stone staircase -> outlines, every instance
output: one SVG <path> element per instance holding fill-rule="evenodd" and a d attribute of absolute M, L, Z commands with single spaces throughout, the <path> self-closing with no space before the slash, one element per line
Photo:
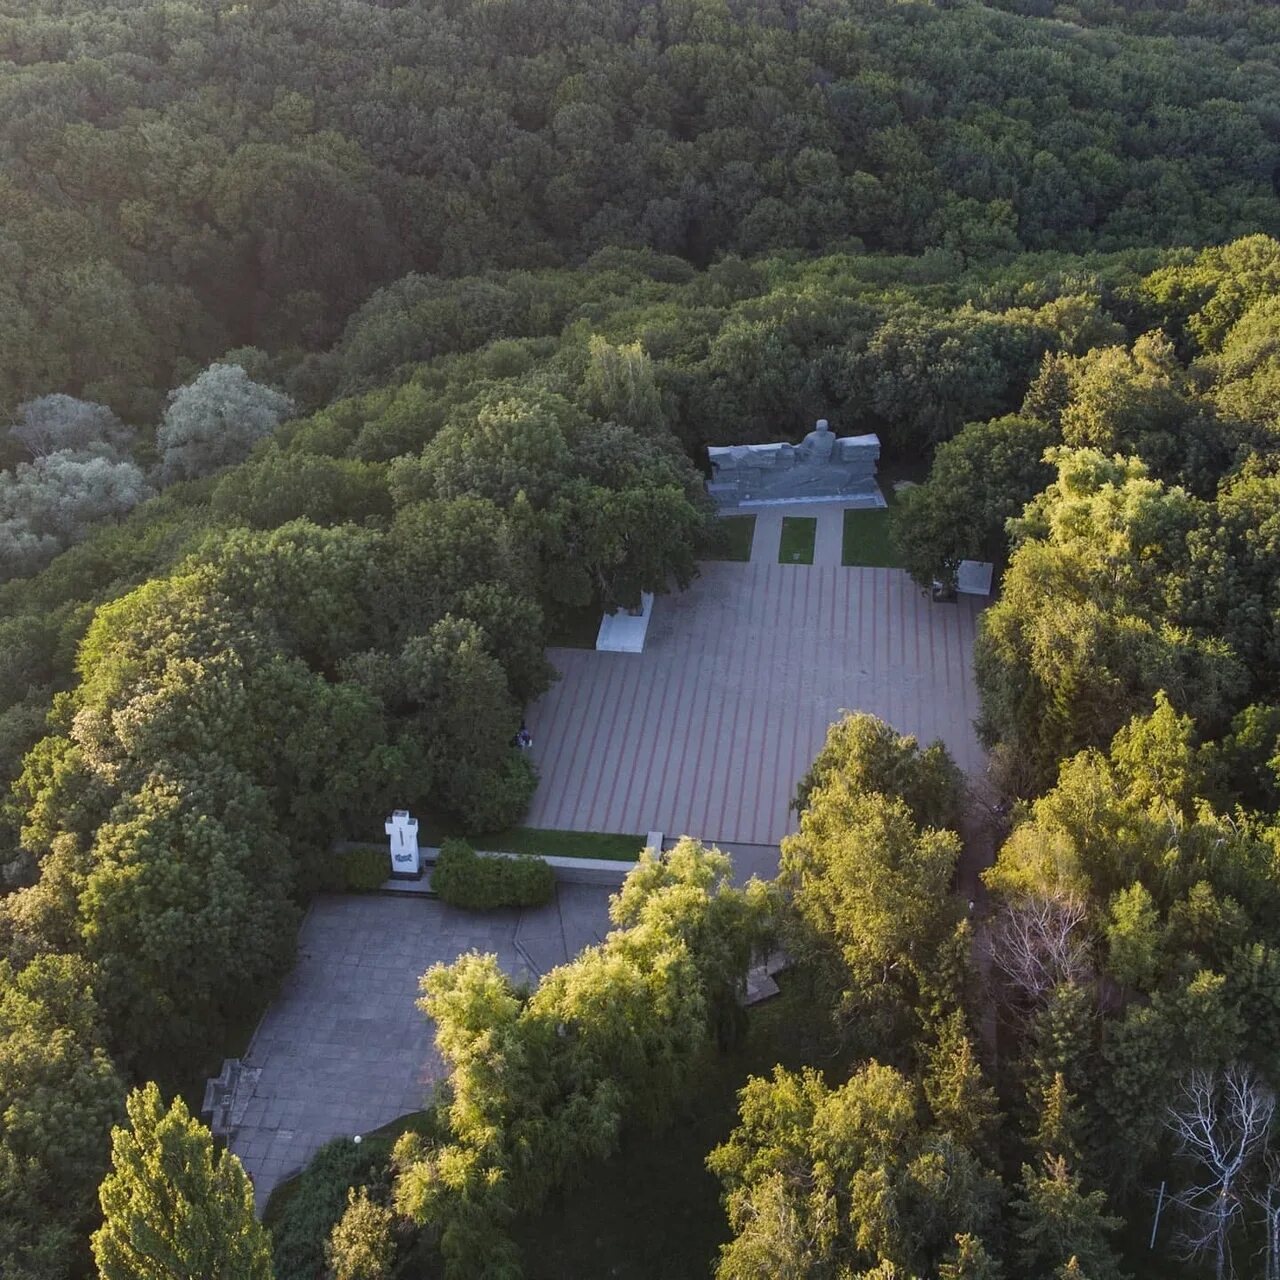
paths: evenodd
<path fill-rule="evenodd" d="M 255 1089 L 261 1069 L 244 1067 L 240 1059 L 225 1059 L 219 1076 L 207 1080 L 200 1114 L 207 1120 L 213 1136 L 224 1139 L 229 1138 L 243 1117 L 245 1108 Z"/>

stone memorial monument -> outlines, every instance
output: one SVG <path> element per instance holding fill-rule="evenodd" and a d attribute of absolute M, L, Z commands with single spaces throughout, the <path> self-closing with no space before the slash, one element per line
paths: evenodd
<path fill-rule="evenodd" d="M 396 810 L 385 823 L 384 828 L 390 840 L 391 875 L 395 878 L 418 878 L 421 874 L 421 861 L 418 840 L 418 821 L 405 810 Z"/>
<path fill-rule="evenodd" d="M 821 420 L 798 446 L 782 443 L 707 448 L 713 472 L 707 491 L 722 509 L 790 503 L 838 501 L 847 506 L 882 507 L 886 505 L 875 478 L 881 443 L 875 434 L 841 437 L 833 434 L 826 419 Z"/>

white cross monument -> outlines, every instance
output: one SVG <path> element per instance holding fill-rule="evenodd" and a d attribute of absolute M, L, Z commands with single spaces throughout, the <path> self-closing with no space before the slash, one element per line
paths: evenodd
<path fill-rule="evenodd" d="M 384 828 L 390 839 L 391 873 L 397 877 L 416 877 L 422 874 L 418 841 L 418 821 L 405 810 L 396 810 L 384 824 Z"/>

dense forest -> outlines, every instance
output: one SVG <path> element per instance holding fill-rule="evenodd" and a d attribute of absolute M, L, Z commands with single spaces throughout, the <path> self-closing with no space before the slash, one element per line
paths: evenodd
<path fill-rule="evenodd" d="M 0 303 L 0 409 L 55 388 L 142 417 L 158 415 L 160 394 L 230 347 L 312 351 L 334 339 L 370 291 L 411 271 L 443 277 L 579 263 L 606 246 L 649 247 L 704 267 L 728 253 L 750 256 L 781 250 L 918 253 L 933 248 L 963 259 L 1001 253 L 1217 243 L 1254 231 L 1276 232 L 1278 17 L 1260 3 L 888 3 L 884 0 L 823 0 L 823 4 L 623 3 L 360 3 L 355 0 L 281 0 L 277 3 L 11 0 L 0 6 L 0 202 L 5 270 Z M 316 394 L 333 390 L 320 361 Z"/>
<path fill-rule="evenodd" d="M 701 1153 L 723 1192 L 722 1249 L 685 1263 L 693 1275 L 942 1280 L 1280 1273 L 1280 933 L 1280 9 L 1247 0 L 829 0 L 797 5 L 440 0 L 0 0 L 0 648 L 0 1274 L 24 1280 L 75 1276 L 517 1276 L 531 1223 L 633 1145 L 689 1117 L 703 1073 L 754 1035 L 735 999 L 751 955 L 781 943 L 795 963 L 783 997 L 806 1036 L 738 1080 L 733 1128 Z M 526 992 L 474 955 L 423 980 L 450 1079 L 420 1125 L 380 1158 L 328 1153 L 271 1242 L 252 1216 L 243 1173 L 178 1102 L 253 1022 L 291 964 L 300 914 L 331 873 L 320 852 L 407 803 L 492 831 L 519 821 L 538 779 L 510 737 L 554 675 L 542 652 L 572 617 L 689 585 L 718 531 L 702 485 L 706 445 L 797 436 L 814 417 L 882 436 L 886 461 L 920 474 L 894 513 L 895 543 L 922 590 L 976 556 L 1003 572 L 975 654 L 989 769 L 990 907 L 973 919 L 952 889 L 977 802 L 944 752 L 859 715 L 838 724 L 796 795 L 800 819 L 775 882 L 732 888 L 723 856 L 692 841 L 637 869 L 612 907 L 617 933 Z M 1171 1197 L 1159 1250 L 1143 1252 L 1155 1185 Z"/>

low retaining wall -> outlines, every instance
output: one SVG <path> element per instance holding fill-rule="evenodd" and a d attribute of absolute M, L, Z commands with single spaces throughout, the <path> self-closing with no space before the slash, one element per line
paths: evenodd
<path fill-rule="evenodd" d="M 559 857 L 544 855 L 532 855 L 542 857 L 552 868 L 558 882 L 579 884 L 620 886 L 629 874 L 638 864 L 634 862 L 622 862 L 614 860 Z M 517 856 L 506 854 L 496 854 L 490 856 Z"/>
<path fill-rule="evenodd" d="M 501 851 L 478 850 L 477 855 L 488 857 L 505 857 L 534 856 L 541 857 L 552 869 L 557 881 L 566 883 L 620 887 L 626 877 L 636 866 L 637 862 L 542 855 L 522 855 Z M 336 853 L 376 847 L 366 842 L 340 841 L 331 846 Z M 440 850 L 436 847 L 422 846 L 420 852 L 423 864 L 428 867 L 437 860 Z M 401 880 L 401 885 L 414 883 Z"/>

